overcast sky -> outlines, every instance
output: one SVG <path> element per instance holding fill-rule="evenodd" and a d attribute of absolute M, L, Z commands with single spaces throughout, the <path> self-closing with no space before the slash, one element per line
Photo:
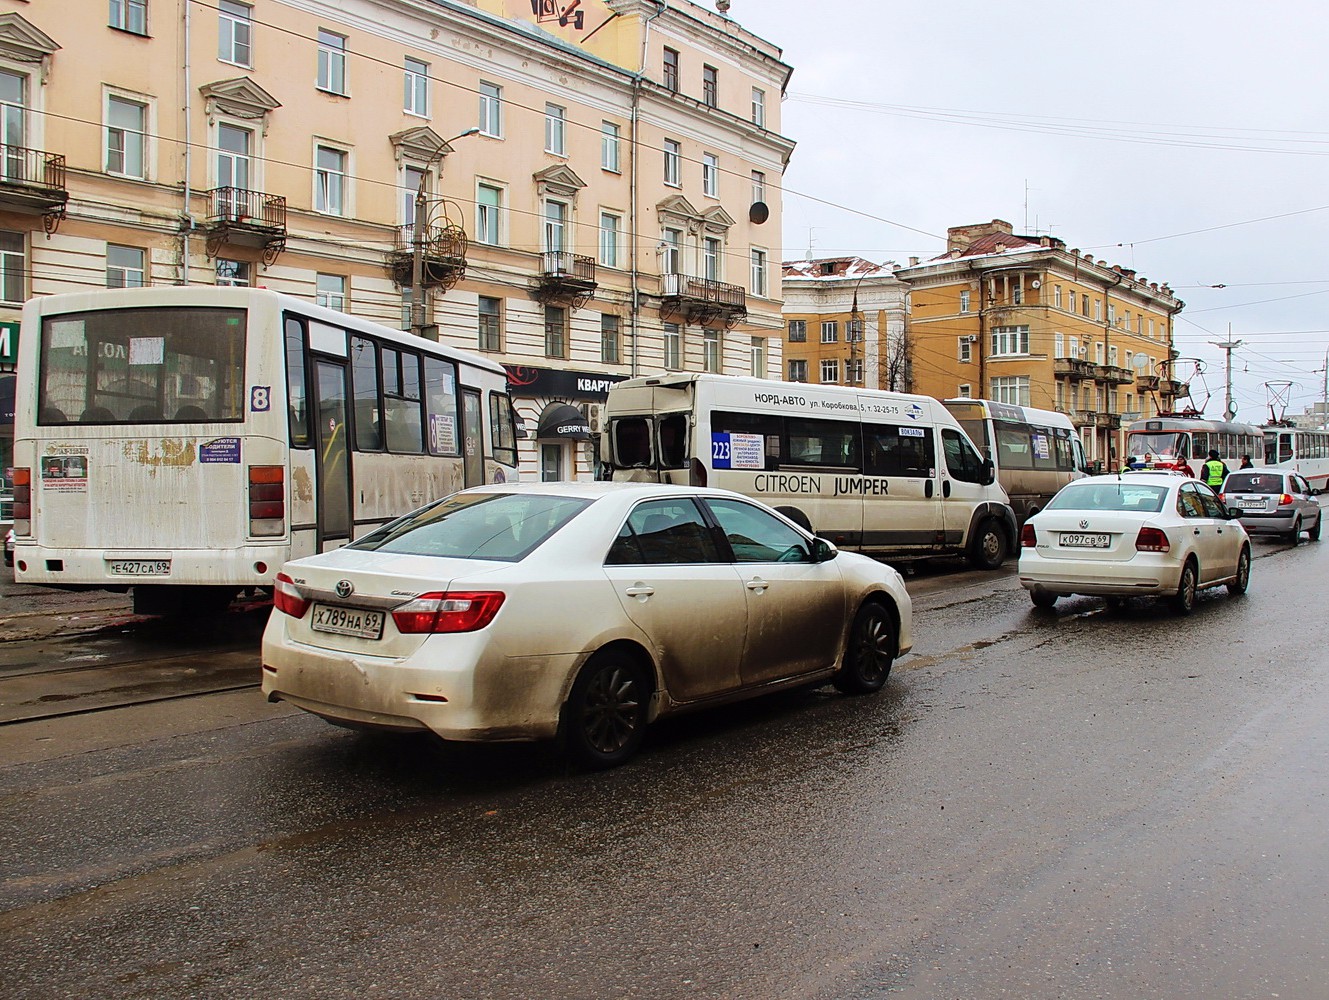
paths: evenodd
<path fill-rule="evenodd" d="M 1267 382 L 1291 382 L 1289 415 L 1322 398 L 1329 333 L 1329 124 L 1325 114 L 1329 99 L 1329 13 L 1321 1 L 1121 0 L 1111 3 L 951 0 L 944 3 L 890 3 L 874 0 L 733 0 L 729 17 L 780 47 L 794 71 L 782 110 L 782 132 L 799 144 L 784 180 L 783 258 L 856 254 L 881 262 L 942 253 L 947 227 L 1003 218 L 1021 233 L 1048 233 L 1172 288 L 1184 302 L 1175 340 L 1183 358 L 1200 358 L 1207 370 L 1191 383 L 1212 393 L 1205 414 L 1220 417 L 1224 407 L 1224 352 L 1209 343 L 1232 337 L 1244 342 L 1233 354 L 1237 418 L 1261 423 L 1268 415 Z"/>

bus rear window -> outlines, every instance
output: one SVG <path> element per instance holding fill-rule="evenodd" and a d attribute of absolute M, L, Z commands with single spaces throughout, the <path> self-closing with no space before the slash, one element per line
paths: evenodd
<path fill-rule="evenodd" d="M 81 312 L 47 317 L 42 324 L 38 376 L 38 424 L 47 425 L 70 423 L 105 426 L 148 423 L 235 422 L 243 420 L 246 331 L 246 313 L 243 309 L 152 307 Z"/>

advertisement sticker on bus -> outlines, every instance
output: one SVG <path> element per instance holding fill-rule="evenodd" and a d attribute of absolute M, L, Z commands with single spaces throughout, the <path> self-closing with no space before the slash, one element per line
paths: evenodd
<path fill-rule="evenodd" d="M 1032 433 L 1031 438 L 1034 453 L 1036 458 L 1044 460 L 1048 460 L 1051 456 L 1050 447 L 1048 439 L 1045 435 L 1038 433 Z"/>
<path fill-rule="evenodd" d="M 241 460 L 241 440 L 237 437 L 217 438 L 199 445 L 199 463 L 206 464 L 239 464 Z"/>
<path fill-rule="evenodd" d="M 713 433 L 711 446 L 713 467 L 717 469 L 749 469 L 760 470 L 764 468 L 764 436 L 759 434 L 739 433 Z"/>

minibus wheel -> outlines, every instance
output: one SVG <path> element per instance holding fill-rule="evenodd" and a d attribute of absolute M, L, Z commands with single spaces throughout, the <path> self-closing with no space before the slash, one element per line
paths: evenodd
<path fill-rule="evenodd" d="M 985 518 L 979 525 L 970 547 L 969 557 L 971 564 L 980 569 L 995 570 L 1001 566 L 1006 556 L 1007 546 L 1006 536 L 1000 524 L 992 518 Z"/>

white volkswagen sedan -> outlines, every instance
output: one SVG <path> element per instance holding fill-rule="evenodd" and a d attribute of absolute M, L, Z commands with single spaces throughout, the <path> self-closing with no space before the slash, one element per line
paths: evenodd
<path fill-rule="evenodd" d="M 1224 584 L 1233 595 L 1245 593 L 1250 577 L 1251 549 L 1245 529 L 1208 486 L 1195 480 L 1168 474 L 1142 472 L 1086 478 L 1066 485 L 1022 527 L 1019 578 L 1037 607 L 1051 608 L 1059 597 L 1073 594 L 1106 596 L 1110 603 L 1135 595 L 1166 596 L 1180 615 L 1193 609 L 1197 589 Z"/>
<path fill-rule="evenodd" d="M 896 657 L 910 649 L 911 601 L 897 572 L 877 561 L 838 550 L 761 504 L 728 491 L 642 484 L 534 483 L 495 485 L 462 491 L 415 511 L 336 551 L 288 562 L 277 577 L 274 607 L 262 644 L 262 689 L 270 701 L 284 700 L 341 725 L 404 731 L 430 730 L 447 739 L 485 741 L 559 738 L 571 756 L 590 768 L 617 765 L 639 748 L 645 726 L 657 716 L 813 682 L 830 682 L 849 694 L 880 690 Z"/>

